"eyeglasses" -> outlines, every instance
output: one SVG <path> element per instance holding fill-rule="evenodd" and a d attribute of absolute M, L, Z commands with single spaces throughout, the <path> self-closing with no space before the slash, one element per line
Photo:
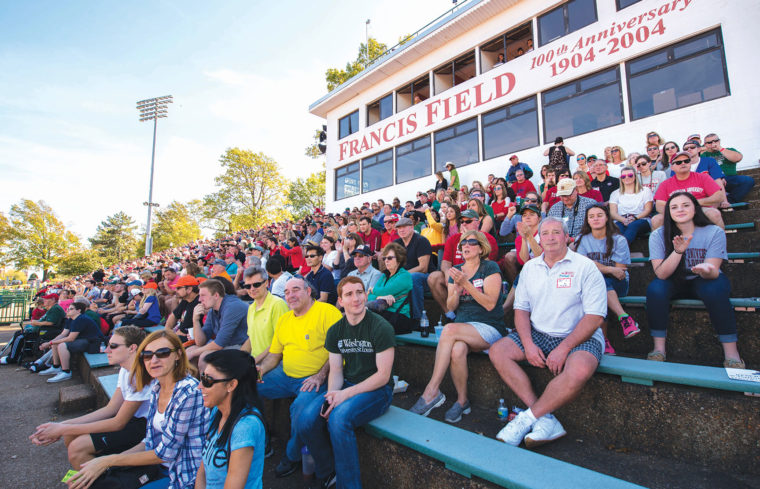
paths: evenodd
<path fill-rule="evenodd" d="M 675 166 L 688 163 L 690 162 L 690 160 L 686 160 L 682 159 L 683 160 L 676 160 L 671 162 L 671 166 Z"/>
<path fill-rule="evenodd" d="M 317 254 L 313 254 L 309 255 L 305 255 L 305 258 L 314 258 L 318 256 Z"/>
<path fill-rule="evenodd" d="M 480 244 L 478 240 L 473 238 L 469 238 L 471 239 L 466 239 L 462 240 L 459 244 L 460 248 L 464 245 L 475 246 L 481 245 Z"/>
<path fill-rule="evenodd" d="M 211 377 L 204 373 L 200 375 L 200 381 L 203 386 L 207 388 L 213 387 L 212 386 L 217 383 L 233 380 L 232 378 L 220 379 L 215 379 Z"/>
<path fill-rule="evenodd" d="M 705 140 L 704 144 L 710 144 L 720 142 L 720 139 L 716 139 L 709 141 Z"/>
<path fill-rule="evenodd" d="M 382 257 L 382 260 L 385 261 L 391 261 L 396 259 L 396 257 L 391 255 L 387 256 Z"/>
<path fill-rule="evenodd" d="M 621 174 L 621 178 L 627 179 L 628 178 L 634 178 L 635 175 L 632 173 L 629 173 L 625 174 Z"/>
<path fill-rule="evenodd" d="M 114 350 L 122 346 L 126 346 L 125 344 L 109 343 L 108 346 L 111 350 Z"/>
<path fill-rule="evenodd" d="M 141 352 L 140 357 L 145 361 L 149 361 L 155 356 L 160 359 L 164 359 L 169 357 L 171 353 L 172 353 L 178 350 L 175 347 L 174 349 L 165 347 L 157 349 L 156 351 L 145 350 Z"/>

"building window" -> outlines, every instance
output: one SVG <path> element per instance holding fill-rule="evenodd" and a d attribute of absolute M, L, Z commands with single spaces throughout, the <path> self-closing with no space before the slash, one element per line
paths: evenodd
<path fill-rule="evenodd" d="M 533 44 L 532 25 L 530 22 L 497 37 L 482 45 L 480 49 L 481 73 L 484 73 L 528 52 L 533 50 Z"/>
<path fill-rule="evenodd" d="M 472 78 L 476 75 L 475 64 L 475 55 L 474 51 L 470 51 L 462 56 L 440 67 L 433 72 L 434 90 L 435 96 L 463 82 Z"/>
<path fill-rule="evenodd" d="M 597 16 L 595 0 L 570 0 L 564 4 L 538 17 L 539 44 L 542 46 L 597 21 Z"/>
<path fill-rule="evenodd" d="M 626 65 L 631 119 L 635 120 L 730 95 L 729 86 L 721 34 L 718 29 L 629 61 Z"/>
<path fill-rule="evenodd" d="M 396 111 L 400 112 L 410 107 L 415 104 L 425 100 L 430 97 L 430 84 L 429 77 L 427 74 L 413 82 L 398 89 L 396 103 L 397 107 Z"/>
<path fill-rule="evenodd" d="M 339 200 L 360 194 L 359 177 L 359 163 L 355 162 L 337 169 L 335 171 L 335 200 Z"/>
<path fill-rule="evenodd" d="M 616 4 L 617 8 L 618 11 L 623 9 L 640 2 L 642 0 L 616 0 Z"/>
<path fill-rule="evenodd" d="M 528 148 L 538 146 L 539 142 L 538 133 L 538 125 L 536 96 L 528 98 L 486 113 L 482 116 L 484 156 L 484 160 L 486 160 Z"/>
<path fill-rule="evenodd" d="M 438 131 L 434 134 L 435 146 L 435 171 L 444 171 L 447 162 L 452 162 L 458 167 L 478 162 L 479 160 L 479 153 L 478 130 L 477 118 L 474 118 Z"/>
<path fill-rule="evenodd" d="M 565 138 L 597 130 L 619 124 L 624 123 L 619 68 L 615 67 L 546 91 L 542 95 L 542 101 L 544 125 L 544 141 L 551 141 L 560 136 Z"/>
<path fill-rule="evenodd" d="M 389 186 L 393 185 L 393 150 L 391 149 L 362 160 L 362 192 L 367 192 Z"/>
<path fill-rule="evenodd" d="M 368 105 L 367 106 L 367 127 L 393 115 L 393 94 L 389 94 Z"/>
<path fill-rule="evenodd" d="M 339 140 L 358 131 L 359 129 L 359 111 L 357 110 L 350 114 L 340 119 L 339 120 Z"/>
<path fill-rule="evenodd" d="M 431 152 L 430 137 L 429 135 L 396 147 L 396 183 L 401 183 L 422 177 L 431 175 Z"/>

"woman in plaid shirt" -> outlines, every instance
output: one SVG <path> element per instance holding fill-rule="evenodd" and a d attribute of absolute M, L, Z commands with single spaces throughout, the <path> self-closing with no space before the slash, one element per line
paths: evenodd
<path fill-rule="evenodd" d="M 114 487 L 114 476 L 122 483 L 122 487 L 130 486 L 126 479 L 145 489 L 189 489 L 194 487 L 196 475 L 200 465 L 207 414 L 198 385 L 198 381 L 192 374 L 196 371 L 189 363 L 180 339 L 172 332 L 161 330 L 151 334 L 140 344 L 132 371 L 137 390 L 151 383 L 152 392 L 145 440 L 139 444 L 123 453 L 98 457 L 82 465 L 82 470 L 68 482 L 71 489 L 86 489 L 96 482 L 96 487 L 106 482 L 109 487 Z"/>

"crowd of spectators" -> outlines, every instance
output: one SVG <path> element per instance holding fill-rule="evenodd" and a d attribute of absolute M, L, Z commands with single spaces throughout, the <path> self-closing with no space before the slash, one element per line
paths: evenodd
<path fill-rule="evenodd" d="M 260 399 L 292 398 L 290 436 L 275 473 L 282 478 L 297 470 L 306 446 L 316 460 L 317 487 L 361 487 L 354 429 L 385 412 L 391 402 L 394 335 L 416 330 L 424 317 L 425 291 L 439 304 L 442 329 L 429 382 L 411 411 L 425 416 L 447 401 L 439 387 L 448 369 L 458 395 L 443 417 L 453 424 L 469 413 L 467 354 L 486 350 L 501 378 L 528 407 L 496 436 L 509 444 L 535 446 L 566 434 L 552 412 L 574 398 L 595 370 L 603 354 L 616 353 L 605 335 L 610 311 L 628 339 L 641 331 L 619 302 L 629 291 L 630 244 L 649 233 L 649 253 L 656 278 L 647 288 L 647 317 L 655 347 L 647 358 L 664 362 L 670 298 L 691 297 L 703 299 L 724 349 L 726 366 L 741 368 L 728 278 L 719 270 L 727 252 L 721 210 L 742 199 L 755 183 L 735 171 L 742 154 L 723 146 L 716 134 L 689 135 L 682 149 L 653 132 L 646 135 L 645 152 L 625 154 L 620 146 L 605 147 L 603 157 L 571 151 L 559 137 L 545 154 L 549 160 L 536 173 L 516 155 L 511 156 L 503 178 L 490 173 L 485 182 L 462 183 L 453 162 L 435 176 L 434 188 L 418 190 L 415 200 L 380 200 L 333 215 L 317 209 L 308 217 L 241 231 L 222 239 L 204 239 L 46 287 L 21 334 L 44 355 L 28 366 L 55 383 L 71 379 L 71 353 L 105 351 L 111 364 L 121 366 L 117 391 L 107 406 L 82 418 L 41 425 L 30 439 L 40 446 L 64 439 L 72 466 L 80 472 L 68 483 L 71 488 L 106 487 L 116 481 L 153 480 L 143 487 L 259 487 L 268 444 Z M 550 369 L 556 377 L 539 397 L 534 392 L 520 362 Z M 499 252 L 514 235 L 514 250 Z M 141 327 L 163 326 L 146 337 Z"/>

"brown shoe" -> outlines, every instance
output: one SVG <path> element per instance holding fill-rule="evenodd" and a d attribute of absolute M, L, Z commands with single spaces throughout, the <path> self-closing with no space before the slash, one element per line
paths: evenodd
<path fill-rule="evenodd" d="M 725 359 L 723 364 L 725 368 L 741 369 L 745 369 L 745 362 L 740 359 L 739 360 L 731 359 Z"/>
<path fill-rule="evenodd" d="M 666 355 L 662 352 L 657 350 L 653 350 L 653 351 L 648 353 L 647 357 L 647 361 L 648 360 L 660 362 L 664 362 L 666 359 Z"/>

